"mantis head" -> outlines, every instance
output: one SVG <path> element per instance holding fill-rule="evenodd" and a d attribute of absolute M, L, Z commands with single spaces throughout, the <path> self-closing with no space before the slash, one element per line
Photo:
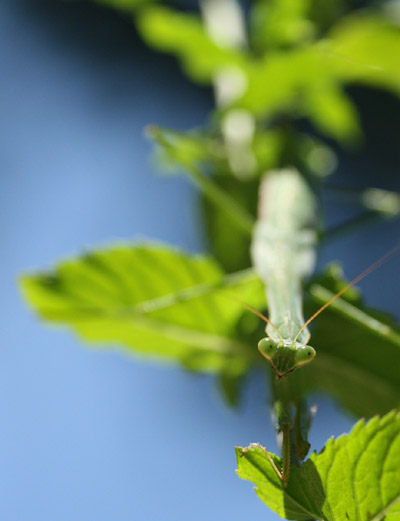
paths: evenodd
<path fill-rule="evenodd" d="M 316 357 L 316 352 L 313 347 L 292 341 L 278 340 L 266 337 L 260 340 L 258 344 L 258 349 L 271 365 L 278 380 L 281 380 L 296 369 L 309 363 Z"/>

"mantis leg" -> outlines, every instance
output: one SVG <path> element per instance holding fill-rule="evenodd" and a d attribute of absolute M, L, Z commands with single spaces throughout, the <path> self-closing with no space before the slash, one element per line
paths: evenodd
<path fill-rule="evenodd" d="M 305 399 L 301 398 L 296 404 L 296 411 L 293 430 L 293 447 L 295 454 L 300 461 L 304 460 L 308 453 L 310 448 L 310 444 L 308 441 L 308 434 L 312 421 L 317 409 L 316 404 L 309 409 Z"/>
<path fill-rule="evenodd" d="M 265 447 L 258 443 L 252 443 L 242 451 L 242 457 L 247 452 L 253 448 L 259 448 L 265 453 L 272 467 L 279 478 L 282 481 L 285 488 L 288 486 L 290 472 L 291 434 L 293 423 L 289 415 L 283 405 L 281 401 L 276 401 L 274 407 L 278 422 L 278 431 L 282 436 L 282 459 L 281 457 L 282 465 L 280 471 Z"/>
<path fill-rule="evenodd" d="M 323 241 L 329 241 L 337 239 L 364 227 L 364 226 L 388 217 L 382 214 L 372 210 L 368 210 L 344 222 L 323 231 L 320 236 Z"/>
<path fill-rule="evenodd" d="M 291 438 L 290 434 L 292 427 L 292 422 L 290 419 L 290 423 L 284 422 L 283 425 L 280 421 L 280 429 L 282 433 L 282 474 L 281 478 L 285 488 L 289 485 L 288 484 L 290 473 L 290 465 L 291 461 L 290 457 L 291 453 Z"/>
<path fill-rule="evenodd" d="M 282 435 L 282 468 L 280 472 L 268 453 L 268 458 L 275 471 L 283 483 L 285 488 L 287 488 L 290 474 L 291 456 L 292 444 L 295 455 L 299 459 L 298 463 L 304 459 L 309 451 L 310 445 L 307 440 L 308 432 L 310 428 L 313 417 L 316 412 L 316 406 L 313 406 L 309 411 L 306 400 L 300 399 L 296 405 L 296 413 L 294 423 L 291 419 L 287 412 L 282 408 L 278 420 L 279 426 L 279 430 Z M 283 407 L 279 403 L 278 408 Z M 263 450 L 267 453 L 266 449 Z"/>
<path fill-rule="evenodd" d="M 287 488 L 290 474 L 291 454 L 291 434 L 293 423 L 287 408 L 281 400 L 275 401 L 274 408 L 279 427 L 279 432 L 282 436 L 282 470 L 278 475 L 282 481 L 285 487 Z"/>

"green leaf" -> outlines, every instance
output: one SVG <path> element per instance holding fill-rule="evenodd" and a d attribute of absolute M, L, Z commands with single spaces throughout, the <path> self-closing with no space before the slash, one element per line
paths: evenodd
<path fill-rule="evenodd" d="M 400 96 L 400 69 L 399 65 L 400 47 L 400 27 L 391 24 L 382 17 L 364 14 L 345 18 L 339 23 L 335 27 L 329 35 L 326 45 L 326 53 L 336 60 L 334 65 L 338 79 L 347 82 L 357 82 L 375 87 L 387 89 Z"/>
<path fill-rule="evenodd" d="M 285 489 L 272 467 L 264 451 L 260 448 L 251 448 L 244 452 L 242 447 L 236 448 L 239 477 L 253 482 L 256 486 L 255 490 L 260 499 L 279 515 L 289 520 L 306 521 L 312 519 L 324 521 L 379 521 L 384 518 L 392 521 L 399 519 L 400 509 L 400 413 L 392 412 L 381 418 L 375 417 L 367 424 L 362 420 L 356 424 L 350 434 L 328 441 L 321 453 L 313 453 L 308 460 L 299 467 L 292 465 L 289 486 Z M 276 455 L 271 455 L 279 469 L 281 463 Z"/>
<path fill-rule="evenodd" d="M 147 135 L 154 140 L 157 146 L 156 153 L 156 161 L 161 164 L 162 169 L 168 173 L 175 173 L 182 170 L 181 164 L 187 164 L 195 166 L 213 164 L 221 164 L 223 157 L 222 145 L 216 140 L 214 140 L 207 135 L 196 130 L 185 132 L 181 132 L 171 129 L 150 124 L 147 128 Z"/>
<path fill-rule="evenodd" d="M 147 43 L 163 51 L 176 55 L 180 60 L 186 72 L 192 79 L 201 83 L 211 84 L 218 75 L 231 71 L 240 79 L 234 106 L 250 111 L 257 119 L 266 120 L 288 113 L 291 118 L 308 117 L 322 133 L 340 140 L 358 139 L 360 134 L 358 118 L 355 108 L 342 89 L 344 84 L 356 82 L 388 89 L 400 95 L 400 72 L 397 58 L 400 53 L 400 30 L 381 17 L 363 14 L 346 18 L 335 26 L 326 39 L 311 41 L 313 23 L 305 17 L 312 15 L 309 0 L 294 2 L 285 0 L 277 2 L 258 2 L 255 13 L 261 10 L 264 16 L 256 16 L 257 22 L 253 38 L 260 40 L 257 45 L 267 48 L 267 52 L 257 57 L 248 52 L 219 45 L 211 38 L 198 15 L 180 13 L 166 7 L 154 6 L 141 10 L 137 19 L 139 29 Z M 271 39 L 268 44 L 261 42 L 263 38 Z"/>
<path fill-rule="evenodd" d="M 139 15 L 137 21 L 139 30 L 148 44 L 162 51 L 174 54 L 181 60 L 184 70 L 192 79 L 201 83 L 210 83 L 218 70 L 227 67 L 236 68 L 241 66 L 243 59 L 241 53 L 218 45 L 210 38 L 198 15 L 180 13 L 165 7 L 155 6 L 144 10 Z"/>
<path fill-rule="evenodd" d="M 213 254 L 226 271 L 231 272 L 249 267 L 251 265 L 250 252 L 250 244 L 251 236 L 242 232 L 238 227 L 232 226 L 229 216 L 225 211 L 204 196 L 202 199 L 202 215 L 206 232 L 208 244 Z M 219 175 L 213 178 L 213 182 L 251 215 L 257 205 L 258 196 L 259 180 L 254 178 L 246 180 L 240 181 L 234 178 L 230 175 Z M 253 215 L 254 221 L 257 216 Z"/>
<path fill-rule="evenodd" d="M 314 30 L 313 24 L 307 17 L 307 12 L 310 6 L 310 0 L 299 0 L 295 2 L 292 0 L 274 0 L 270 1 L 262 0 L 258 0 L 255 4 L 251 12 L 251 41 L 257 50 L 267 50 L 273 47 L 285 46 L 297 44 L 312 37 Z"/>
<path fill-rule="evenodd" d="M 349 97 L 337 86 L 332 83 L 325 85 L 318 84 L 311 87 L 308 98 L 305 113 L 310 119 L 317 129 L 324 134 L 343 141 L 353 141 L 359 139 L 361 135 L 361 131 L 358 119 L 358 115 L 355 107 Z"/>
<path fill-rule="evenodd" d="M 298 110 L 304 96 L 307 96 L 307 88 L 325 78 L 327 63 L 322 61 L 321 56 L 308 47 L 285 51 L 273 51 L 247 64 L 248 87 L 239 104 L 261 118 L 266 118 L 278 113 L 293 110 Z"/>
<path fill-rule="evenodd" d="M 338 57 L 333 58 L 320 44 L 315 44 L 284 51 L 270 52 L 260 59 L 247 63 L 248 88 L 238 103 L 242 107 L 246 108 L 259 118 L 269 118 L 281 113 L 289 113 L 292 118 L 307 117 L 326 135 L 339 139 L 345 139 L 358 137 L 359 127 L 357 115 L 353 105 L 341 89 L 335 68 Z"/>
<path fill-rule="evenodd" d="M 243 312 L 243 306 L 218 290 L 225 287 L 234 288 L 234 295 L 242 300 L 261 303 L 263 299 L 262 285 L 251 271 L 226 276 L 216 262 L 205 256 L 190 256 L 182 252 L 161 246 L 143 245 L 139 246 L 118 246 L 102 251 L 96 251 L 75 260 L 60 263 L 52 273 L 22 277 L 21 284 L 27 300 L 43 319 L 69 326 L 86 341 L 105 344 L 120 345 L 139 354 L 178 362 L 191 370 L 225 372 L 238 374 L 238 366 L 244 371 L 256 356 L 256 349 L 237 337 L 235 328 Z"/>
<path fill-rule="evenodd" d="M 319 0 L 311 0 L 309 14 L 308 12 L 310 18 L 318 28 L 320 34 L 324 34 L 329 27 L 336 21 L 342 17 L 348 10 L 354 8 L 356 2 L 353 0 L 325 0 L 322 2 Z"/>
<path fill-rule="evenodd" d="M 313 363 L 303 369 L 304 382 L 309 391 L 321 391 L 333 396 L 349 411 L 357 416 L 370 417 L 400 406 L 400 328 L 389 315 L 366 309 L 356 289 L 348 292 L 330 306 L 314 320 L 310 343 L 317 351 L 317 356 Z M 323 276 L 310 284 L 309 293 L 314 302 L 314 307 L 309 309 L 310 314 L 327 301 L 348 282 L 343 278 L 340 268 L 336 265 L 332 265 Z"/>
<path fill-rule="evenodd" d="M 231 71 L 240 76 L 240 88 L 235 99 L 234 106 L 250 111 L 257 119 L 270 119 L 281 114 L 289 114 L 291 118 L 308 117 L 322 133 L 340 140 L 359 139 L 360 131 L 356 110 L 342 88 L 345 83 L 359 82 L 391 90 L 400 94 L 400 74 L 396 59 L 400 52 L 400 31 L 382 18 L 369 16 L 348 17 L 334 28 L 327 39 L 314 42 L 304 35 L 312 29 L 313 23 L 304 17 L 310 2 L 304 0 L 300 2 L 260 2 L 257 9 L 261 9 L 265 17 L 256 17 L 258 24 L 275 27 L 276 31 L 255 30 L 255 38 L 265 35 L 274 42 L 267 44 L 268 52 L 257 57 L 241 50 L 220 46 L 210 37 L 199 16 L 179 13 L 165 7 L 155 6 L 142 10 L 138 16 L 138 27 L 147 43 L 165 52 L 175 54 L 180 60 L 187 74 L 196 81 L 209 84 L 215 81 L 216 75 Z M 285 47 L 288 43 L 303 39 L 302 45 Z M 287 28 L 283 32 L 277 29 L 282 24 Z M 274 23 L 275 17 L 280 23 Z"/>

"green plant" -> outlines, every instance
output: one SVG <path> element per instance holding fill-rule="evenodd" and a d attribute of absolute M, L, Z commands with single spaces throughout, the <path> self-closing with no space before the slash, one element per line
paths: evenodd
<path fill-rule="evenodd" d="M 288 519 L 394 519 L 400 515 L 399 416 L 390 410 L 400 405 L 400 329 L 389 316 L 366 309 L 357 291 L 349 290 L 313 323 L 312 342 L 318 357 L 280 381 L 274 379 L 270 366 L 254 347 L 265 334 L 261 322 L 243 306 L 243 301 L 256 310 L 265 308 L 264 281 L 267 288 L 269 313 L 281 315 L 282 306 L 272 303 L 287 291 L 276 285 L 276 273 L 264 268 L 278 243 L 251 268 L 250 246 L 256 221 L 258 192 L 275 177 L 280 184 L 288 171 L 297 172 L 277 199 L 283 208 L 297 181 L 314 187 L 310 196 L 302 187 L 298 196 L 282 214 L 303 206 L 310 212 L 300 227 L 297 214 L 291 222 L 272 225 L 284 247 L 295 247 L 277 259 L 301 258 L 305 244 L 297 241 L 304 230 L 313 232 L 307 246 L 311 260 L 297 278 L 297 263 L 285 266 L 285 281 L 289 282 L 290 303 L 300 299 L 300 281 L 313 272 L 312 258 L 319 243 L 333 238 L 335 230 L 325 230 L 314 200 L 324 189 L 337 159 L 322 138 L 300 130 L 299 119 L 307 119 L 321 135 L 344 143 L 360 141 L 362 133 L 356 109 L 345 89 L 346 84 L 359 83 L 400 93 L 400 29 L 379 7 L 353 12 L 351 2 L 299 0 L 261 0 L 251 3 L 247 19 L 234 0 L 202 0 L 200 14 L 183 12 L 148 1 L 101 0 L 116 8 L 133 13 L 138 29 L 148 44 L 177 56 L 188 76 L 197 82 L 214 86 L 217 106 L 207 126 L 185 134 L 153 126 L 147 130 L 156 143 L 159 160 L 172 171 L 183 170 L 202 192 L 203 221 L 208 236 L 211 256 L 194 256 L 157 244 L 119 245 L 59 264 L 52 273 L 22 277 L 22 288 L 29 302 L 45 320 L 66 324 L 89 342 L 116 343 L 147 357 L 170 359 L 191 370 L 213 372 L 228 403 L 237 404 L 243 381 L 256 366 L 270 379 L 278 428 L 283 434 L 284 463 L 261 447 L 237 448 L 239 475 L 256 483 L 258 496 L 271 508 Z M 309 449 L 307 437 L 313 413 L 305 403 L 310 391 L 325 391 L 336 398 L 345 409 L 358 416 L 386 415 L 357 425 L 349 436 L 328 442 L 323 452 L 303 462 Z M 309 316 L 347 285 L 339 266 L 334 265 L 305 282 L 304 305 Z M 400 212 L 400 197 L 394 193 L 370 188 L 355 197 L 362 210 L 359 219 L 395 217 Z M 284 469 L 282 484 L 270 461 Z M 305 330 L 303 340 L 294 333 L 290 340 L 307 342 Z M 340 344 L 335 340 L 335 332 L 341 331 Z M 275 324 L 280 335 L 284 326 Z M 273 356 L 263 351 L 270 363 Z M 293 460 L 289 478 L 290 453 Z M 275 331 L 267 329 L 268 339 Z"/>

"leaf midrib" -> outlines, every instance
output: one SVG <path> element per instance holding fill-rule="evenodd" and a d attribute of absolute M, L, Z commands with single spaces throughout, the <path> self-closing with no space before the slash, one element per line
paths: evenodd
<path fill-rule="evenodd" d="M 400 502 L 400 492 L 386 507 L 376 514 L 376 516 L 372 519 L 369 521 L 381 521 L 385 515 L 389 512 L 390 509 Z"/>
<path fill-rule="evenodd" d="M 141 313 L 136 315 L 132 312 L 134 308 L 130 309 L 129 314 L 109 313 L 103 309 L 91 309 L 92 316 L 87 315 L 83 317 L 75 307 L 75 311 L 77 314 L 76 318 L 72 318 L 71 315 L 67 316 L 63 312 L 57 319 L 57 314 L 52 311 L 48 312 L 42 308 L 41 311 L 47 319 L 64 322 L 67 317 L 69 318 L 67 325 L 74 325 L 70 323 L 72 319 L 81 322 L 89 322 L 104 318 L 131 322 L 140 328 L 152 331 L 155 329 L 159 330 L 165 336 L 169 337 L 170 339 L 191 344 L 198 348 L 206 350 L 212 350 L 224 354 L 235 354 L 240 355 L 250 360 L 256 360 L 256 349 L 253 356 L 251 351 L 245 343 L 236 341 L 227 337 L 217 335 L 203 332 L 176 324 L 169 323 L 146 316 Z"/>

